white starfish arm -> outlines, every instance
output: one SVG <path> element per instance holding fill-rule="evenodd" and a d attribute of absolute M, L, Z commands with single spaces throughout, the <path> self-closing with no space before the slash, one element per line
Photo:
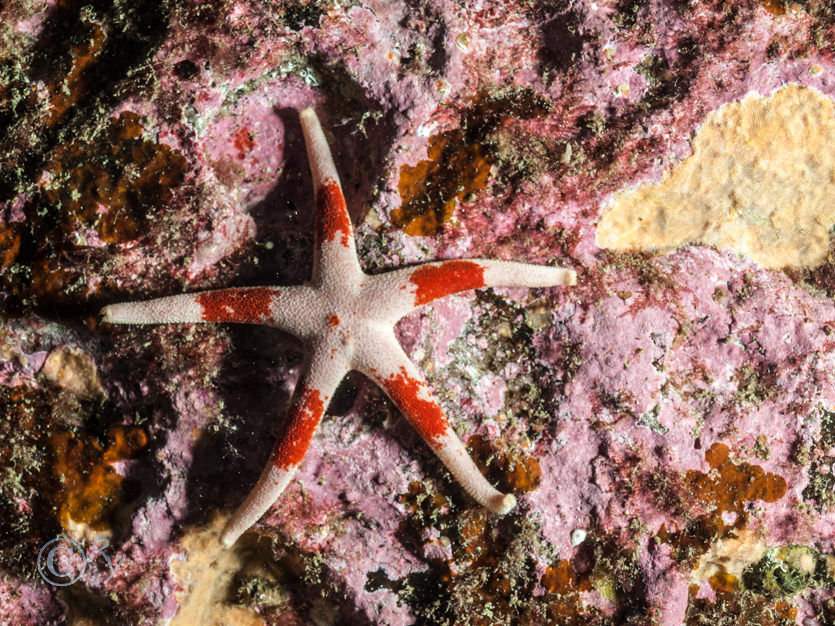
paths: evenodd
<path fill-rule="evenodd" d="M 512 494 L 503 494 L 491 486 L 478 469 L 468 454 L 465 447 L 445 417 L 442 410 L 432 398 L 424 378 L 404 353 L 392 331 L 380 337 L 375 346 L 358 347 L 354 366 L 377 382 L 469 495 L 483 506 L 498 514 L 505 514 L 515 506 L 516 500 Z"/>
<path fill-rule="evenodd" d="M 322 316 L 313 314 L 321 308 L 317 303 L 317 297 L 311 288 L 303 285 L 276 288 L 270 287 L 231 288 L 165 297 L 144 301 L 115 304 L 104 307 L 101 312 L 105 322 L 117 324 L 195 323 L 202 322 L 234 322 L 268 324 L 302 337 L 314 332 L 311 321 Z"/>
<path fill-rule="evenodd" d="M 287 415 L 281 425 L 276 442 L 268 463 L 251 492 L 228 521 L 221 536 L 222 541 L 228 548 L 271 507 L 287 486 L 304 458 L 316 429 L 338 385 L 348 370 L 348 362 L 342 358 L 336 346 L 323 342 L 314 348 L 306 375 L 298 383 Z"/>
<path fill-rule="evenodd" d="M 372 310 L 383 312 L 392 319 L 398 319 L 412 310 L 436 299 L 458 292 L 487 287 L 510 287 L 514 286 L 535 287 L 569 286 L 576 284 L 576 271 L 568 269 L 495 260 L 469 259 L 428 263 L 366 278 L 368 298 L 374 303 Z"/>
<path fill-rule="evenodd" d="M 315 111 L 310 107 L 299 112 L 301 126 L 304 136 L 314 187 L 315 209 L 315 235 L 313 284 L 343 286 L 353 278 L 357 280 L 362 276 L 360 264 L 357 256 L 351 220 L 344 198 L 339 179 L 329 146 Z"/>

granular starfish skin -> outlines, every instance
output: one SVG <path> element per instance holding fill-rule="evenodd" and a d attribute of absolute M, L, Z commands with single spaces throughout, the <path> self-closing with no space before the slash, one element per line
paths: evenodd
<path fill-rule="evenodd" d="M 312 282 L 302 286 L 221 290 L 134 303 L 109 305 L 101 311 L 106 322 L 138 324 L 159 323 L 235 322 L 268 324 L 295 335 L 309 343 L 312 354 L 308 370 L 299 385 L 268 465 L 252 492 L 227 524 L 222 535 L 223 543 L 230 547 L 247 528 L 259 518 L 283 492 L 299 466 L 337 386 L 348 371 L 355 368 L 376 381 L 403 412 L 406 418 L 472 497 L 493 512 L 505 514 L 517 504 L 513 494 L 500 494 L 486 481 L 467 454 L 464 447 L 428 391 L 422 376 L 403 353 L 393 334 L 394 323 L 403 315 L 440 297 L 467 290 L 497 286 L 547 287 L 576 284 L 576 273 L 572 270 L 489 260 L 446 261 L 370 276 L 361 272 L 349 216 L 331 154 L 317 117 L 311 108 L 299 112 L 313 177 L 317 214 Z"/>

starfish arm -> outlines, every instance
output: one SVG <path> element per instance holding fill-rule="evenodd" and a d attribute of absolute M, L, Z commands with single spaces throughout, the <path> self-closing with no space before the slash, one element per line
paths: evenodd
<path fill-rule="evenodd" d="M 282 288 L 260 287 L 222 289 L 160 298 L 144 301 L 115 304 L 104 307 L 101 312 L 105 322 L 116 324 L 195 323 L 202 322 L 225 322 L 258 323 L 274 326 L 298 336 L 304 336 L 313 330 L 305 328 L 305 321 L 316 316 L 311 314 L 316 307 L 316 298 L 313 290 L 305 286 L 291 286 Z"/>
<path fill-rule="evenodd" d="M 344 285 L 349 276 L 361 277 L 361 270 L 357 256 L 351 220 L 342 191 L 336 168 L 325 136 L 315 111 L 310 107 L 299 112 L 301 126 L 304 136 L 313 181 L 316 215 L 313 284 L 323 284 Z"/>
<path fill-rule="evenodd" d="M 412 310 L 434 300 L 454 293 L 486 287 L 510 287 L 514 286 L 535 287 L 569 286 L 576 284 L 576 272 L 570 269 L 494 260 L 473 259 L 469 260 L 453 260 L 429 263 L 368 277 L 368 294 L 375 310 L 385 312 L 392 319 L 398 319 Z"/>
<path fill-rule="evenodd" d="M 289 411 L 281 427 L 269 461 L 251 492 L 228 521 L 221 536 L 222 541 L 228 548 L 271 507 L 286 488 L 303 459 L 318 425 L 339 383 L 348 370 L 348 364 L 340 356 L 334 347 L 323 342 L 314 351 L 306 374 L 296 387 Z"/>
<path fill-rule="evenodd" d="M 378 344 L 366 350 L 358 351 L 354 366 L 380 385 L 422 438 L 431 448 L 469 495 L 481 505 L 499 514 L 505 514 L 515 506 L 516 500 L 512 494 L 503 494 L 491 486 L 478 469 L 468 454 L 465 447 L 432 397 L 422 375 L 407 357 L 393 335 L 389 332 L 389 336 L 379 338 L 386 345 Z"/>

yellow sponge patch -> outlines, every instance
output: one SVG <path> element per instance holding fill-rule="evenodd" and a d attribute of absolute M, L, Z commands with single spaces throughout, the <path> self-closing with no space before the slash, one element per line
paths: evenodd
<path fill-rule="evenodd" d="M 814 267 L 825 259 L 829 245 L 829 232 L 835 221 L 835 101 L 812 88 L 789 84 L 768 97 L 751 94 L 739 101 L 725 105 L 708 115 L 692 142 L 693 153 L 661 178 L 660 182 L 615 194 L 596 229 L 598 246 L 620 250 L 648 250 L 665 253 L 688 243 L 701 243 L 721 249 L 730 248 L 767 268 Z"/>

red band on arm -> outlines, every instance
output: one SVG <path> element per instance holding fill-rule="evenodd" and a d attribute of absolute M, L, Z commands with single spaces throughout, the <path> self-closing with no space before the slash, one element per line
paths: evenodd
<path fill-rule="evenodd" d="M 227 289 L 211 292 L 204 292 L 196 295 L 196 301 L 203 308 L 202 319 L 208 322 L 260 322 L 270 318 L 270 305 L 273 296 L 277 295 L 279 291 L 269 288 L 256 288 Z"/>
<path fill-rule="evenodd" d="M 416 285 L 415 300 L 415 305 L 420 305 L 430 302 L 435 299 L 459 292 L 484 287 L 484 268 L 477 263 L 470 261 L 449 261 L 437 266 L 429 265 L 418 267 L 410 277 L 410 281 Z"/>
<path fill-rule="evenodd" d="M 286 470 L 301 463 L 306 453 L 312 438 L 325 409 L 323 400 L 319 391 L 315 389 L 304 389 L 294 402 L 287 416 L 285 425 L 272 452 L 271 463 L 278 468 Z"/>
<path fill-rule="evenodd" d="M 344 197 L 338 184 L 333 181 L 328 181 L 316 192 L 316 227 L 320 242 L 327 241 L 332 241 L 341 233 L 341 242 L 344 247 L 348 247 L 351 234 L 351 223 Z"/>
<path fill-rule="evenodd" d="M 425 388 L 425 384 L 421 381 L 409 377 L 401 366 L 401 372 L 384 380 L 385 386 L 395 403 L 423 439 L 431 444 L 436 443 L 438 439 L 448 431 L 449 424 L 441 409 L 434 401 L 421 398 L 420 391 Z"/>

